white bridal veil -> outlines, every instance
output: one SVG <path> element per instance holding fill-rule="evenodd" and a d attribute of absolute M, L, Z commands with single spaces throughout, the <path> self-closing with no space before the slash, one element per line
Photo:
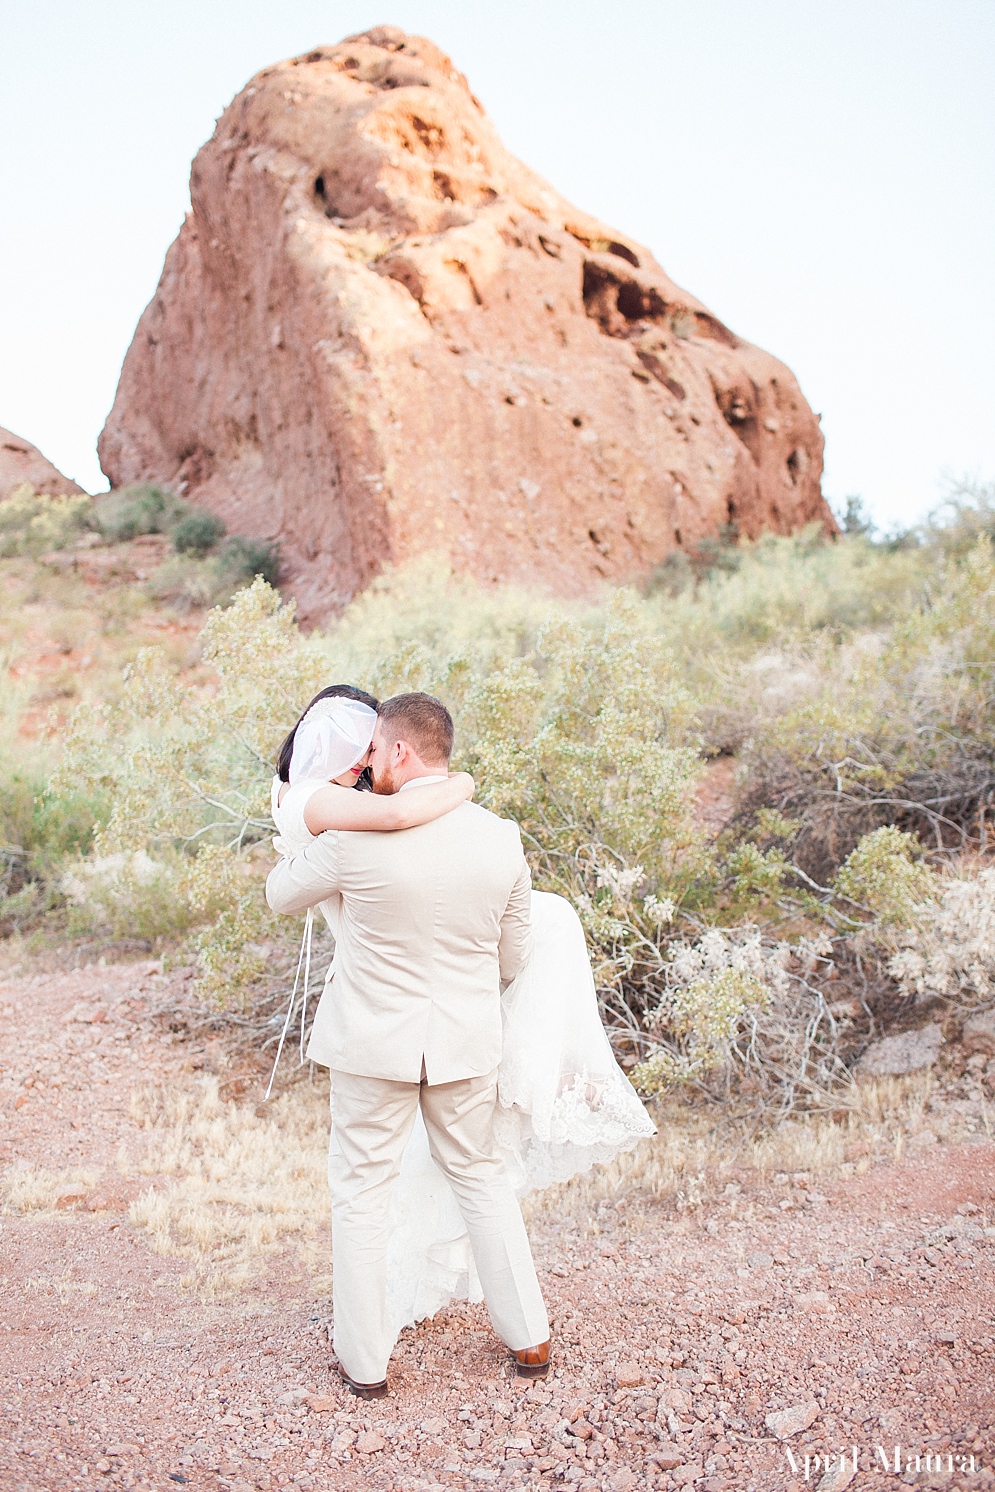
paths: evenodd
<path fill-rule="evenodd" d="M 369 748 L 377 718 L 375 710 L 359 701 L 341 697 L 319 699 L 308 711 L 296 729 L 288 782 L 293 786 L 305 780 L 329 782 L 356 764 Z"/>

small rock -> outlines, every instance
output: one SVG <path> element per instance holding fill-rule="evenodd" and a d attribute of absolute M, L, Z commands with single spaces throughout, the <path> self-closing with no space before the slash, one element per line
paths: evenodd
<path fill-rule="evenodd" d="M 703 1465 L 699 1462 L 692 1462 L 679 1466 L 671 1474 L 674 1481 L 678 1486 L 692 1483 L 703 1475 Z"/>
<path fill-rule="evenodd" d="M 765 1270 L 771 1268 L 774 1263 L 774 1259 L 772 1255 L 764 1253 L 754 1253 L 747 1257 L 746 1262 L 749 1267 L 754 1269 Z"/>
<path fill-rule="evenodd" d="M 778 1439 L 786 1439 L 808 1428 L 819 1417 L 820 1407 L 815 1399 L 782 1410 L 770 1413 L 765 1417 L 765 1424 Z"/>
<path fill-rule="evenodd" d="M 842 1492 L 854 1478 L 857 1470 L 852 1454 L 848 1459 L 844 1457 L 834 1462 L 826 1471 L 817 1485 L 817 1492 Z"/>
<path fill-rule="evenodd" d="M 334 1396 L 317 1394 L 308 1396 L 307 1403 L 309 1408 L 312 1412 L 319 1413 L 333 1412 L 338 1406 L 338 1401 Z"/>
<path fill-rule="evenodd" d="M 365 1431 L 358 1436 L 354 1447 L 359 1454 L 370 1455 L 385 1449 L 386 1444 L 385 1438 L 375 1431 Z"/>
<path fill-rule="evenodd" d="M 112 1463 L 105 1457 L 101 1457 L 94 1462 L 95 1469 L 102 1474 L 107 1475 L 112 1469 Z"/>
<path fill-rule="evenodd" d="M 679 1447 L 672 1443 L 664 1443 L 653 1453 L 651 1458 L 662 1470 L 671 1470 L 681 1465 L 684 1459 L 683 1454 Z"/>
<path fill-rule="evenodd" d="M 644 1373 L 636 1363 L 630 1361 L 619 1364 L 615 1374 L 617 1385 L 621 1388 L 636 1387 L 644 1383 Z"/>
<path fill-rule="evenodd" d="M 309 1390 L 302 1388 L 296 1388 L 287 1391 L 278 1396 L 276 1402 L 281 1405 L 294 1406 L 310 1399 L 311 1396 Z"/>
<path fill-rule="evenodd" d="M 79 1003 L 71 1009 L 67 1018 L 70 1023 L 98 1024 L 106 1022 L 108 1013 L 106 1007 L 99 1005 L 94 1006 L 83 1003 Z"/>
<path fill-rule="evenodd" d="M 78 1186 L 71 1186 L 60 1191 L 55 1200 L 55 1209 L 60 1210 L 68 1210 L 84 1202 L 87 1194 L 85 1188 Z"/>
<path fill-rule="evenodd" d="M 910 1147 L 921 1148 L 929 1146 L 937 1143 L 937 1137 L 935 1133 L 927 1128 L 911 1136 L 908 1143 Z"/>
<path fill-rule="evenodd" d="M 965 1051 L 969 1054 L 980 1052 L 989 1055 L 995 1055 L 995 1008 L 987 1011 L 979 1012 L 968 1019 L 963 1028 L 961 1038 Z"/>
<path fill-rule="evenodd" d="M 836 1310 L 827 1292 L 815 1290 L 815 1291 L 799 1293 L 793 1297 L 793 1303 L 796 1309 L 814 1314 L 832 1314 Z"/>
<path fill-rule="evenodd" d="M 628 1492 L 637 1485 L 638 1478 L 630 1468 L 620 1467 L 609 1476 L 609 1485 L 613 1492 Z"/>
<path fill-rule="evenodd" d="M 420 1426 L 422 1433 L 429 1435 L 440 1435 L 444 1433 L 448 1426 L 448 1422 L 444 1419 L 440 1417 L 435 1417 L 422 1422 Z"/>
<path fill-rule="evenodd" d="M 930 1023 L 916 1031 L 911 1031 L 884 1038 L 872 1044 L 864 1053 L 857 1065 L 858 1075 L 877 1077 L 903 1075 L 932 1065 L 936 1062 L 943 1039 L 941 1028 L 937 1023 Z"/>

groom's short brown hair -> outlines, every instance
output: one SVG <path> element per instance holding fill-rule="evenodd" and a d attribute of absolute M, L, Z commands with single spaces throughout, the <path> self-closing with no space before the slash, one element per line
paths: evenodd
<path fill-rule="evenodd" d="M 454 724 L 448 709 L 438 699 L 424 692 L 412 692 L 390 698 L 379 705 L 378 714 L 383 732 L 395 741 L 402 740 L 411 745 L 423 761 L 429 764 L 448 762 L 452 752 L 454 739 Z"/>

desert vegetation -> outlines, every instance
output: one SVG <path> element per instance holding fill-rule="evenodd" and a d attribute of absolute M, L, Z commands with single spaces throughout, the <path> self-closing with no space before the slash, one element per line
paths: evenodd
<path fill-rule="evenodd" d="M 116 494 L 100 503 L 17 496 L 18 510 L 0 514 L 8 574 L 24 595 L 71 582 L 39 557 L 88 533 L 123 545 L 149 533 L 168 536 L 172 550 L 141 588 L 105 594 L 103 629 L 120 640 L 88 688 L 50 699 L 48 724 L 24 745 L 25 698 L 15 690 L 3 723 L 9 746 L 0 794 L 5 880 L 0 912 L 7 936 L 26 945 L 57 935 L 158 952 L 191 972 L 183 1022 L 219 1026 L 263 1047 L 273 1039 L 291 981 L 298 927 L 267 912 L 262 883 L 271 859 L 268 789 L 278 742 L 320 685 L 347 679 L 381 695 L 418 687 L 444 696 L 457 718 L 458 765 L 475 773 L 479 802 L 520 822 L 536 885 L 569 896 L 584 921 L 606 1017 L 621 1057 L 646 1095 L 676 1092 L 730 1104 L 760 1120 L 846 1108 L 855 1064 L 871 1040 L 933 1017 L 954 1027 L 991 1001 L 995 959 L 995 871 L 990 869 L 995 742 L 992 688 L 995 629 L 995 494 L 961 487 L 933 522 L 904 536 L 876 537 L 852 503 L 842 537 L 830 541 L 816 528 L 751 544 L 734 540 L 663 567 L 644 590 L 607 590 L 595 604 L 563 603 L 510 587 L 482 589 L 433 559 L 381 577 L 327 631 L 303 633 L 260 562 L 255 580 L 220 596 L 163 582 L 170 565 L 224 565 L 224 538 L 209 519 L 155 488 Z M 135 645 L 134 619 L 170 599 L 197 638 Z M 3 619 L 8 650 L 17 653 L 17 600 Z"/>

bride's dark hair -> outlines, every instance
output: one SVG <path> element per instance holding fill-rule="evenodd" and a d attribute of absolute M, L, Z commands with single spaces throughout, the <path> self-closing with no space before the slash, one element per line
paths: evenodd
<path fill-rule="evenodd" d="M 337 684 L 322 689 L 310 702 L 281 745 L 277 759 L 277 775 L 281 781 L 288 782 L 295 735 L 302 720 L 315 703 L 325 698 L 342 697 L 358 701 L 376 710 L 380 702 L 368 692 L 348 684 Z M 364 771 L 356 785 L 359 789 L 369 788 L 368 773 Z"/>

